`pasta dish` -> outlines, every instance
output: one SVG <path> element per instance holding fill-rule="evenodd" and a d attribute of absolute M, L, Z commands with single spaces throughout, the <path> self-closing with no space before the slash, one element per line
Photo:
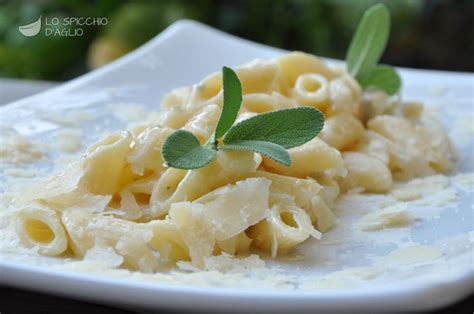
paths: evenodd
<path fill-rule="evenodd" d="M 201 268 L 207 257 L 223 254 L 237 259 L 252 254 L 274 257 L 283 256 L 310 238 L 319 239 L 339 222 L 332 209 L 338 196 L 349 193 L 389 193 L 395 180 L 407 180 L 450 170 L 453 165 L 453 152 L 448 138 L 439 124 L 423 115 L 423 107 L 421 103 L 403 101 L 378 89 L 362 89 L 359 83 L 342 68 L 328 66 L 320 58 L 296 51 L 273 60 L 257 60 L 234 69 L 242 85 L 242 103 L 235 121 L 244 121 L 263 113 L 303 107 L 316 108 L 325 115 L 324 129 L 317 136 L 301 145 L 288 149 L 291 165 L 287 166 L 263 154 L 244 150 L 218 150 L 208 165 L 195 169 L 181 169 L 169 166 L 162 157 L 162 146 L 168 136 L 178 129 L 189 131 L 204 145 L 213 136 L 223 105 L 223 78 L 220 72 L 209 75 L 195 85 L 172 90 L 162 101 L 160 117 L 155 121 L 126 131 L 111 133 L 90 146 L 79 159 L 57 174 L 25 190 L 13 202 L 9 209 L 14 213 L 14 228 L 23 245 L 42 255 L 83 258 L 95 254 L 107 258 L 113 257 L 118 266 L 143 272 L 155 272 L 183 261 L 191 261 L 194 267 Z"/>

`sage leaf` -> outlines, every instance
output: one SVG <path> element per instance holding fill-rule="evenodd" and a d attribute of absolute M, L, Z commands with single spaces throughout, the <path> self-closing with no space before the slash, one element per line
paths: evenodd
<path fill-rule="evenodd" d="M 216 140 L 223 136 L 227 131 L 231 128 L 235 121 L 239 112 L 242 100 L 242 90 L 241 83 L 236 73 L 230 68 L 224 66 L 222 70 L 223 76 L 223 106 L 222 110 L 215 132 L 215 138 Z"/>
<path fill-rule="evenodd" d="M 253 151 L 259 153 L 287 166 L 291 166 L 291 158 L 288 152 L 282 146 L 270 142 L 262 141 L 257 141 L 245 140 L 243 141 L 235 142 L 231 144 L 223 144 L 222 149 L 242 150 L 249 151 Z"/>
<path fill-rule="evenodd" d="M 395 69 L 389 66 L 385 65 L 379 65 L 371 69 L 365 74 L 360 76 L 358 80 L 361 86 L 365 89 L 370 86 L 372 86 L 378 89 L 385 91 L 387 94 L 392 95 L 396 93 L 400 88 L 401 84 L 401 80 L 398 74 Z"/>
<path fill-rule="evenodd" d="M 215 157 L 215 150 L 201 146 L 199 141 L 191 132 L 183 130 L 178 130 L 167 137 L 162 148 L 162 155 L 166 163 L 173 168 L 184 169 L 194 169 L 202 167 L 208 164 Z"/>
<path fill-rule="evenodd" d="M 255 141 L 270 142 L 281 146 L 286 149 L 299 146 L 311 140 L 320 132 L 324 125 L 324 115 L 317 109 L 310 107 L 298 107 L 300 108 L 285 109 L 261 114 L 242 121 L 232 127 L 225 136 L 223 141 L 225 145 L 231 145 L 243 141 Z"/>
<path fill-rule="evenodd" d="M 377 4 L 368 9 L 364 14 L 353 37 L 346 56 L 346 61 L 349 73 L 356 78 L 361 75 L 370 70 L 373 66 L 377 64 L 386 46 L 390 29 L 390 13 L 387 7 L 383 4 Z"/>

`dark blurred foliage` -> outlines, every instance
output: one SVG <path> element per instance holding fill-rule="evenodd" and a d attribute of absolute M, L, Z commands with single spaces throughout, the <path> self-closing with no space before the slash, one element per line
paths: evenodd
<path fill-rule="evenodd" d="M 171 0 L 146 1 L 92 0 L 87 1 L 73 0 L 56 1 L 46 0 L 28 1 L 0 0 L 0 76 L 54 80 L 63 80 L 76 76 L 110 61 L 136 48 L 160 32 L 174 21 L 184 18 L 197 20 L 238 36 L 266 44 L 291 50 L 301 50 L 328 57 L 343 58 L 358 21 L 366 8 L 377 2 L 386 2 L 392 13 L 392 36 L 382 61 L 389 64 L 410 67 L 451 70 L 474 71 L 474 25 L 474 0 L 394 0 L 390 1 L 360 0 L 356 1 L 340 0 Z M 18 30 L 18 26 L 31 23 L 41 15 L 46 18 L 59 17 L 108 17 L 108 26 L 92 26 L 84 28 L 84 35 L 79 37 L 47 37 L 41 34 L 35 37 L 23 37 Z"/>

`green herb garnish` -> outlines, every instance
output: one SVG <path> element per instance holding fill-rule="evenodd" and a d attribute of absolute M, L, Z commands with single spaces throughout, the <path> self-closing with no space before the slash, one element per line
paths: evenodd
<path fill-rule="evenodd" d="M 215 150 L 201 146 L 199 141 L 191 132 L 183 130 L 178 130 L 168 136 L 163 145 L 162 152 L 163 157 L 170 167 L 182 169 L 194 169 L 202 167 L 209 163 L 214 158 Z"/>
<path fill-rule="evenodd" d="M 319 110 L 309 107 L 302 107 L 291 109 L 285 109 L 262 114 L 253 117 L 245 120 L 237 124 L 228 131 L 223 141 L 224 145 L 222 146 L 224 149 L 251 150 L 262 154 L 287 166 L 291 166 L 291 158 L 285 149 L 299 146 L 313 139 L 321 130 L 324 124 L 324 116 Z"/>
<path fill-rule="evenodd" d="M 220 138 L 231 128 L 235 121 L 239 112 L 242 100 L 242 90 L 241 83 L 236 74 L 233 70 L 227 67 L 223 67 L 222 71 L 223 73 L 223 109 L 216 128 L 215 133 L 215 138 Z"/>
<path fill-rule="evenodd" d="M 237 124 L 229 130 L 224 139 L 224 145 L 230 145 L 238 143 L 240 141 L 265 141 L 277 144 L 286 149 L 302 145 L 315 137 L 322 129 L 324 122 L 324 116 L 320 111 L 310 107 L 298 107 L 300 108 L 285 109 L 261 114 L 245 120 Z"/>
<path fill-rule="evenodd" d="M 364 74 L 359 76 L 358 81 L 359 83 L 364 89 L 370 86 L 375 87 L 384 91 L 391 95 L 395 94 L 399 89 L 401 85 L 401 80 L 399 76 L 395 70 L 391 67 L 386 65 L 380 65 L 375 67 L 374 67 Z"/>
<path fill-rule="evenodd" d="M 383 4 L 377 4 L 368 9 L 364 14 L 353 37 L 346 56 L 346 60 L 348 72 L 356 79 L 363 88 L 367 88 L 369 86 L 373 86 L 386 92 L 391 95 L 395 94 L 399 90 L 401 83 L 400 78 L 394 68 L 386 65 L 377 65 L 378 61 L 385 50 L 390 31 L 390 13 L 387 7 Z"/>
<path fill-rule="evenodd" d="M 172 167 L 182 169 L 195 169 L 207 165 L 215 156 L 215 152 L 220 149 L 255 151 L 287 166 L 291 166 L 291 158 L 286 149 L 302 145 L 315 137 L 322 130 L 324 123 L 324 115 L 318 110 L 311 107 L 303 107 L 279 110 L 258 115 L 243 121 L 233 126 L 241 106 L 242 98 L 242 91 L 241 84 L 236 74 L 231 68 L 223 67 L 223 85 L 224 93 L 223 108 L 215 132 L 207 146 L 202 146 L 194 135 L 188 131 L 178 130 L 168 136 L 163 145 L 162 155 L 166 163 Z M 222 141 L 218 141 L 223 137 Z"/>

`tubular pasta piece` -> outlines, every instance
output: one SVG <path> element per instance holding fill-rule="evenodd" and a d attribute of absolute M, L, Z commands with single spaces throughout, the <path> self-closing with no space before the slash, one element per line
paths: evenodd
<path fill-rule="evenodd" d="M 159 179 L 154 186 L 152 192 L 150 202 L 150 213 L 152 217 L 157 217 L 165 215 L 167 212 L 165 209 L 166 205 L 169 205 L 169 200 L 173 195 L 176 191 L 180 182 L 184 179 L 188 172 L 187 170 L 178 169 L 172 168 L 167 168 L 163 173 Z"/>
<path fill-rule="evenodd" d="M 387 139 L 381 135 L 371 130 L 367 130 L 364 135 L 362 139 L 356 145 L 352 150 L 363 153 L 378 159 L 388 166 L 390 159 L 389 153 L 391 142 Z"/>
<path fill-rule="evenodd" d="M 251 112 L 258 113 L 263 113 L 281 109 L 294 108 L 299 106 L 295 100 L 288 98 L 278 93 L 275 92 L 270 95 L 262 93 L 258 93 L 248 94 L 243 96 L 242 107 L 243 108 Z"/>
<path fill-rule="evenodd" d="M 283 76 L 288 83 L 289 86 L 293 87 L 298 77 L 303 74 L 310 73 L 316 73 L 320 74 L 329 80 L 336 78 L 336 73 L 329 68 L 321 59 L 315 56 L 308 54 L 300 52 L 293 52 L 278 58 L 277 57 L 276 61 L 281 71 Z"/>
<path fill-rule="evenodd" d="M 343 160 L 339 151 L 331 147 L 317 137 L 312 140 L 300 146 L 288 150 L 292 160 L 291 166 L 287 167 L 266 157 L 263 157 L 263 163 L 265 167 L 272 172 L 283 175 L 304 178 L 322 172 L 326 173 L 331 176 L 338 175 L 345 175 L 345 170 Z"/>
<path fill-rule="evenodd" d="M 429 147 L 433 141 L 430 135 L 423 136 L 412 123 L 408 120 L 398 117 L 386 115 L 380 115 L 368 121 L 367 125 L 369 129 L 380 134 L 390 141 L 389 149 L 390 159 L 389 166 L 393 173 L 396 179 L 404 180 L 419 176 L 426 176 L 434 174 L 435 170 L 430 167 L 429 153 Z"/>
<path fill-rule="evenodd" d="M 87 190 L 95 194 L 108 195 L 114 195 L 119 189 L 123 171 L 126 164 L 126 156 L 130 153 L 133 137 L 130 132 L 119 132 L 112 133 L 88 148 L 84 157 L 84 174 L 81 183 Z"/>
<path fill-rule="evenodd" d="M 247 233 L 254 241 L 254 245 L 270 253 L 275 239 L 276 241 L 279 253 L 284 253 L 304 241 L 311 236 L 320 239 L 321 233 L 314 229 L 311 223 L 311 219 L 305 211 L 299 207 L 283 204 L 277 204 L 272 207 L 269 215 L 265 220 L 250 228 Z"/>
<path fill-rule="evenodd" d="M 365 191 L 372 192 L 380 192 L 378 193 L 388 192 L 392 186 L 392 176 L 390 170 L 380 160 L 361 153 L 352 152 L 348 152 L 343 154 L 345 164 L 348 170 L 347 176 L 339 179 L 339 185 L 344 192 L 357 187 L 362 187 Z"/>
<path fill-rule="evenodd" d="M 319 137 L 331 146 L 341 151 L 348 150 L 353 146 L 363 137 L 365 132 L 362 124 L 359 120 L 349 113 L 341 113 L 326 119 L 323 130 L 320 132 Z"/>
<path fill-rule="evenodd" d="M 182 128 L 186 123 L 192 116 L 195 110 L 184 109 L 180 107 L 173 107 L 161 112 L 158 119 L 157 124 L 163 127 L 166 127 L 174 129 Z"/>
<path fill-rule="evenodd" d="M 326 115 L 330 117 L 337 114 L 345 113 L 349 113 L 353 115 L 358 118 L 363 118 L 359 115 L 361 115 L 360 105 L 361 93 L 361 89 L 357 82 L 353 78 L 348 75 L 343 76 L 330 81 L 329 85 L 330 103 L 326 111 Z"/>
<path fill-rule="evenodd" d="M 300 104 L 304 105 L 313 106 L 321 110 L 325 109 L 329 103 L 329 84 L 326 78 L 319 74 L 303 74 L 296 79 L 295 85 L 291 93 L 292 97 L 297 100 Z"/>
<path fill-rule="evenodd" d="M 223 97 L 222 86 L 222 75 L 219 71 L 210 75 L 205 78 L 200 82 L 192 87 L 192 91 L 190 96 L 187 101 L 186 108 L 193 111 L 192 113 L 209 104 L 215 104 L 222 108 Z"/>
<path fill-rule="evenodd" d="M 258 171 L 252 176 L 265 178 L 271 180 L 270 191 L 270 203 L 272 206 L 272 197 L 276 195 L 287 195 L 291 196 L 296 205 L 307 210 L 311 205 L 311 200 L 314 195 L 318 195 L 321 191 L 321 187 L 318 182 L 310 178 L 304 179 L 298 178 L 279 175 L 262 171 Z"/>
<path fill-rule="evenodd" d="M 236 68 L 236 72 L 242 84 L 242 92 L 244 95 L 254 93 L 270 93 L 273 91 L 279 91 L 278 72 L 278 67 L 273 61 L 259 60 L 257 59 Z"/>
<path fill-rule="evenodd" d="M 34 247 L 40 254 L 53 256 L 63 253 L 67 248 L 67 241 L 66 234 L 62 226 L 58 215 L 54 210 L 36 203 L 32 203 L 29 207 L 24 208 L 19 211 L 15 222 L 16 232 L 23 243 L 29 247 Z"/>

